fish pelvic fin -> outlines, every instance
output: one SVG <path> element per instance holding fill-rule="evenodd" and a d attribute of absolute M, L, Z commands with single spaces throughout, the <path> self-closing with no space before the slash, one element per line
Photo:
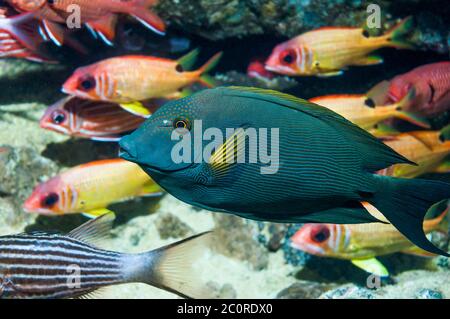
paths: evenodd
<path fill-rule="evenodd" d="M 159 288 L 169 291 L 186 298 L 204 298 L 211 297 L 211 292 L 195 272 L 193 268 L 193 264 L 200 259 L 209 245 L 213 234 L 212 232 L 205 232 L 147 253 L 147 261 L 148 268 L 141 272 L 139 280 Z"/>
<path fill-rule="evenodd" d="M 414 28 L 414 23 L 413 18 L 410 16 L 403 20 L 387 32 L 383 37 L 385 37 L 388 45 L 400 49 L 414 49 L 415 45 L 411 41 L 406 38 L 411 33 Z"/>
<path fill-rule="evenodd" d="M 149 8 L 154 3 L 151 3 L 147 0 L 137 0 L 132 6 L 128 6 L 130 11 L 129 13 L 146 27 L 159 35 L 164 36 L 166 32 L 166 26 L 164 21 Z"/>
<path fill-rule="evenodd" d="M 135 115 L 146 118 L 150 117 L 152 113 L 140 102 L 138 101 L 134 101 L 136 102 L 125 103 L 121 103 L 120 106 L 125 110 Z"/>
<path fill-rule="evenodd" d="M 383 58 L 382 58 L 378 56 L 373 55 L 369 56 L 365 56 L 353 61 L 352 60 L 352 65 L 361 66 L 366 66 L 382 64 L 384 62 Z"/>
<path fill-rule="evenodd" d="M 101 39 L 108 45 L 112 45 L 115 37 L 116 31 L 116 26 L 118 18 L 119 17 L 115 14 L 110 14 L 105 16 L 98 20 L 89 22 L 89 26 L 100 35 Z"/>
<path fill-rule="evenodd" d="M 197 71 L 200 75 L 199 80 L 199 82 L 207 87 L 211 88 L 217 86 L 217 84 L 215 80 L 210 76 L 207 73 L 211 71 L 216 67 L 220 60 L 223 54 L 223 52 L 218 52 L 211 58 Z"/>
<path fill-rule="evenodd" d="M 386 218 L 389 222 L 415 245 L 429 252 L 445 256 L 450 258 L 450 254 L 434 246 L 426 237 L 423 227 L 424 218 L 431 206 L 439 202 L 450 198 L 450 184 L 443 182 L 418 179 L 403 179 L 377 175 L 372 175 L 377 184 L 377 192 L 370 194 L 372 198 L 366 200 L 377 208 Z"/>
<path fill-rule="evenodd" d="M 369 273 L 376 275 L 380 277 L 388 277 L 389 273 L 385 266 L 379 261 L 375 258 L 371 258 L 369 259 L 355 259 L 351 260 L 352 264 L 361 269 Z"/>
<path fill-rule="evenodd" d="M 95 218 L 108 214 L 114 214 L 112 211 L 106 208 L 102 208 L 98 209 L 87 211 L 81 214 L 84 215 L 86 217 L 95 219 Z"/>

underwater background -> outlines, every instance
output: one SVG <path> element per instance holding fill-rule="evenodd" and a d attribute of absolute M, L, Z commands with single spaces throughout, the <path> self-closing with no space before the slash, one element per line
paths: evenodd
<path fill-rule="evenodd" d="M 79 30 L 76 36 L 89 50 L 89 54 L 80 55 L 69 47 L 59 48 L 50 44 L 47 48 L 58 64 L 36 63 L 18 59 L 0 59 L 0 192 L 0 236 L 35 230 L 56 230 L 66 233 L 89 219 L 81 215 L 41 216 L 24 212 L 21 206 L 37 184 L 70 167 L 100 159 L 116 158 L 118 153 L 118 144 L 71 137 L 42 129 L 38 123 L 47 107 L 63 97 L 60 87 L 76 68 L 110 57 L 128 54 L 143 54 L 176 59 L 195 47 L 201 49 L 200 61 L 204 61 L 220 50 L 225 54 L 213 73 L 218 84 L 254 86 L 279 90 L 305 99 L 328 94 L 365 93 L 377 83 L 425 64 L 449 60 L 450 36 L 450 7 L 447 0 L 402 0 L 398 1 L 312 0 L 160 0 L 155 10 L 168 26 L 168 33 L 163 37 L 154 34 L 132 19 L 121 18 L 114 47 L 92 38 L 87 30 Z M 115 227 L 106 245 L 110 249 L 123 252 L 143 252 L 213 228 L 218 232 L 211 251 L 195 265 L 201 277 L 214 290 L 216 298 L 450 298 L 450 265 L 447 257 L 425 258 L 397 253 L 379 258 L 392 275 L 375 289 L 367 285 L 368 274 L 352 265 L 349 261 L 313 256 L 292 247 L 290 239 L 301 225 L 267 223 L 245 220 L 232 215 L 215 213 L 193 207 L 166 194 L 159 198 L 139 198 L 110 206 L 117 216 Z M 416 22 L 413 37 L 417 50 L 381 49 L 379 53 L 385 62 L 377 66 L 351 67 L 343 75 L 329 78 L 277 76 L 263 80 L 247 76 L 247 67 L 254 57 L 267 57 L 276 45 L 304 32 L 324 26 L 362 26 L 367 18 L 367 5 L 377 3 L 381 8 L 383 23 L 412 15 Z M 129 284 L 107 288 L 99 294 L 99 298 L 175 298 L 173 294 L 142 284 Z M 433 129 L 440 129 L 450 122 L 448 112 L 431 119 Z M 428 178 L 450 181 L 450 174 L 430 174 Z M 439 244 L 448 250 L 448 240 L 444 237 Z"/>

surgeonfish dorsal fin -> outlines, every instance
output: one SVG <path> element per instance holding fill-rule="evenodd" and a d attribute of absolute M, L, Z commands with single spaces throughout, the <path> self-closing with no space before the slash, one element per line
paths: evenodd
<path fill-rule="evenodd" d="M 109 233 L 112 228 L 113 223 L 115 219 L 115 214 L 111 212 L 86 222 L 66 235 L 69 237 L 89 244 L 96 245 L 98 241 L 107 237 Z"/>
<path fill-rule="evenodd" d="M 225 88 L 220 88 L 225 96 L 235 96 L 243 98 L 250 98 L 256 100 L 263 101 L 275 104 L 305 113 L 322 121 L 342 134 L 346 135 L 349 141 L 354 143 L 363 161 L 364 168 L 371 172 L 374 172 L 392 165 L 402 163 L 415 165 L 416 164 L 399 154 L 369 133 L 338 114 L 325 107 L 317 105 L 291 95 L 275 91 L 250 87 L 227 87 Z"/>

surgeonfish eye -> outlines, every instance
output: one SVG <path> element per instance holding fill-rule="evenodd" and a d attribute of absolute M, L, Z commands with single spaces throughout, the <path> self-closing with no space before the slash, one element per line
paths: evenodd
<path fill-rule="evenodd" d="M 316 243 L 322 243 L 327 240 L 330 236 L 330 232 L 327 226 L 323 225 L 313 229 L 311 232 L 311 240 L 315 242 Z"/>
<path fill-rule="evenodd" d="M 293 63 L 296 60 L 297 56 L 296 52 L 292 49 L 288 49 L 280 53 L 280 63 L 285 65 L 289 65 Z"/>
<path fill-rule="evenodd" d="M 191 128 L 191 126 L 189 120 L 185 119 L 182 119 L 178 118 L 173 121 L 173 126 L 175 130 L 179 131 L 183 131 L 188 130 L 188 132 Z"/>
<path fill-rule="evenodd" d="M 59 200 L 59 195 L 55 193 L 49 193 L 42 199 L 41 204 L 43 207 L 50 208 L 54 206 Z"/>
<path fill-rule="evenodd" d="M 88 91 L 95 88 L 96 87 L 96 83 L 95 78 L 89 75 L 80 79 L 79 85 L 79 89 L 84 91 Z"/>
<path fill-rule="evenodd" d="M 55 124 L 59 124 L 63 123 L 66 119 L 66 115 L 61 111 L 57 110 L 52 113 L 52 122 Z"/>

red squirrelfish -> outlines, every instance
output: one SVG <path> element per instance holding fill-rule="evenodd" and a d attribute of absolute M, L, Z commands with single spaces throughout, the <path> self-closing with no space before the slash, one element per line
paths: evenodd
<path fill-rule="evenodd" d="M 127 283 L 145 283 L 184 297 L 196 298 L 204 298 L 208 296 L 208 290 L 195 274 L 192 266 L 202 255 L 209 245 L 212 233 L 203 233 L 154 250 L 138 254 L 129 254 L 105 250 L 98 247 L 98 243 L 108 235 L 114 220 L 114 214 L 110 213 L 84 224 L 65 235 L 52 233 L 40 232 L 25 233 L 0 237 L 0 298 L 9 299 L 40 299 L 87 298 L 98 289 L 108 286 Z"/>
<path fill-rule="evenodd" d="M 384 47 L 405 48 L 410 48 L 411 44 L 408 43 L 402 38 L 412 30 L 412 18 L 407 18 L 382 36 L 372 37 L 367 30 L 362 28 L 340 27 L 328 27 L 322 28 L 305 33 L 275 47 L 271 55 L 266 62 L 266 69 L 270 71 L 282 74 L 294 76 L 308 76 L 312 75 L 327 76 L 331 76 L 340 75 L 349 66 L 361 66 L 378 64 L 384 62 L 379 56 L 370 56 L 369 54 L 374 51 Z"/>
<path fill-rule="evenodd" d="M 117 14 L 128 14 L 134 17 L 147 27 L 161 35 L 165 34 L 165 24 L 150 8 L 157 4 L 157 0 L 130 0 L 126 1 L 116 0 L 95 0 L 91 1 L 81 0 L 54 0 L 50 1 L 44 0 L 8 0 L 14 7 L 21 11 L 28 12 L 32 11 L 37 13 L 40 19 L 44 21 L 46 31 L 50 34 L 52 39 L 57 43 L 61 43 L 60 32 L 55 24 L 65 24 L 74 12 L 74 4 L 80 11 L 80 15 L 81 23 L 85 23 L 89 28 L 97 33 L 106 43 L 111 44 L 115 36 L 115 28 L 117 20 Z"/>
<path fill-rule="evenodd" d="M 75 213 L 83 213 L 89 217 L 101 215 L 110 212 L 105 208 L 110 204 L 141 196 L 157 196 L 163 194 L 159 186 L 136 164 L 120 159 L 109 159 L 96 161 L 74 167 L 37 186 L 23 205 L 24 210 L 31 213 L 37 213 L 47 215 L 57 215 Z"/>
<path fill-rule="evenodd" d="M 27 13 L 9 17 L 0 14 L 0 58 L 6 58 L 11 57 L 28 59 L 29 60 L 39 62 L 49 61 L 40 52 L 40 47 L 44 41 L 40 36 L 38 32 L 38 26 L 37 22 L 34 18 L 33 14 Z"/>
<path fill-rule="evenodd" d="M 351 224 L 347 225 L 325 224 L 306 224 L 301 227 L 290 240 L 293 247 L 304 251 L 314 255 L 350 260 L 357 266 L 368 272 L 381 276 L 388 276 L 388 270 L 374 257 L 399 252 L 422 256 L 435 256 L 415 246 L 394 227 L 390 224 Z M 425 220 L 423 226 L 426 234 L 436 231 L 447 234 L 448 226 L 448 222 L 446 216 L 448 209 L 446 201 L 432 207 L 434 211 L 444 212 L 432 219 Z"/>
<path fill-rule="evenodd" d="M 87 138 L 99 141 L 118 141 L 124 133 L 130 132 L 134 130 L 142 124 L 145 118 L 133 114 L 124 110 L 117 104 L 99 101 L 84 100 L 76 97 L 71 96 L 58 101 L 47 109 L 40 122 L 42 128 L 77 137 Z M 151 113 L 167 100 L 155 100 L 149 102 L 145 105 Z"/>
<path fill-rule="evenodd" d="M 199 50 L 194 50 L 178 60 L 145 56 L 124 56 L 107 59 L 91 65 L 78 68 L 68 80 L 63 84 L 63 91 L 68 94 L 77 96 L 81 98 L 118 103 L 130 112 L 137 114 L 148 115 L 148 111 L 138 102 L 156 98 L 167 98 L 179 93 L 179 91 L 197 81 L 208 86 L 213 86 L 213 81 L 206 73 L 216 65 L 221 57 L 221 53 L 216 54 L 200 69 L 193 71 L 187 71 L 194 63 L 198 55 Z"/>
<path fill-rule="evenodd" d="M 413 102 L 409 105 L 408 109 L 418 114 L 431 117 L 434 115 L 444 112 L 450 109 L 450 62 L 448 61 L 421 66 L 407 73 L 395 77 L 390 81 L 390 85 L 385 95 L 386 102 L 397 102 L 403 98 L 411 88 L 415 89 L 416 94 Z"/>

